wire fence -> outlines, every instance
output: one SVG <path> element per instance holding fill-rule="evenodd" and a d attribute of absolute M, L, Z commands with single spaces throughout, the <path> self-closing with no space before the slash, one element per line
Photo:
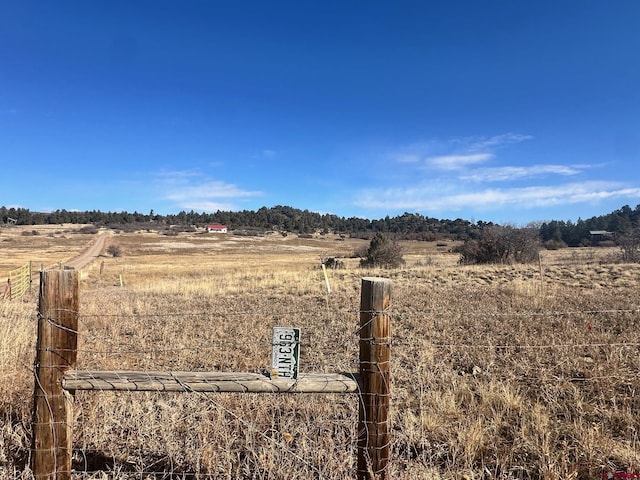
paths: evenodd
<path fill-rule="evenodd" d="M 169 468 L 171 477 L 178 472 L 189 476 L 200 475 L 203 469 L 207 478 L 219 476 L 220 465 L 202 465 L 204 457 L 202 451 L 211 440 L 210 430 L 219 429 L 221 423 L 232 424 L 231 431 L 225 426 L 226 431 L 224 435 L 226 439 L 234 439 L 241 435 L 245 436 L 248 443 L 254 447 L 250 451 L 255 453 L 253 457 L 240 462 L 240 468 L 252 470 L 263 468 L 267 478 L 271 475 L 274 460 L 280 468 L 289 464 L 301 473 L 301 466 L 306 473 L 302 473 L 307 478 L 326 478 L 324 471 L 330 466 L 329 459 L 335 455 L 336 448 L 346 453 L 357 449 L 352 446 L 353 438 L 358 438 L 358 458 L 360 458 L 360 434 L 356 435 L 352 428 L 336 430 L 335 425 L 330 429 L 334 434 L 327 438 L 332 445 L 327 449 L 312 450 L 302 449 L 306 454 L 302 456 L 298 447 L 293 448 L 287 444 L 295 445 L 299 442 L 306 445 L 316 438 L 320 431 L 327 431 L 327 426 L 352 417 L 359 404 L 369 409 L 371 393 L 358 392 L 358 382 L 353 376 L 351 380 L 342 380 L 343 385 L 348 386 L 346 390 L 336 389 L 328 384 L 333 381 L 325 375 L 320 375 L 322 383 L 319 390 L 297 389 L 307 378 L 295 380 L 293 385 L 281 390 L 279 385 L 275 392 L 315 391 L 319 393 L 350 392 L 357 391 L 359 399 L 349 410 L 349 414 L 345 415 L 340 409 L 336 412 L 335 407 L 341 403 L 334 400 L 328 404 L 324 401 L 305 402 L 302 407 L 294 409 L 294 415 L 290 418 L 280 413 L 281 407 L 276 404 L 284 402 L 271 396 L 267 401 L 247 400 L 226 400 L 226 404 L 218 398 L 212 399 L 209 394 L 209 389 L 205 388 L 206 392 L 190 387 L 191 383 L 181 385 L 185 391 L 195 393 L 200 402 L 205 404 L 204 412 L 209 412 L 213 407 L 226 418 L 226 422 L 214 414 L 216 422 L 204 420 L 200 412 L 202 404 L 194 414 L 187 417 L 167 413 L 168 418 L 158 410 L 158 399 L 138 400 L 129 402 L 129 408 L 142 408 L 141 423 L 135 423 L 136 437 L 145 439 L 145 443 L 138 446 L 140 453 L 133 462 L 136 466 L 134 475 L 166 475 Z M 81 369 L 90 364 L 101 369 L 111 369 L 114 365 L 136 370 L 135 374 L 144 380 L 156 380 L 150 369 L 161 369 L 173 380 L 180 381 L 181 374 L 175 369 L 184 368 L 196 371 L 188 373 L 202 379 L 202 375 L 198 376 L 198 371 L 206 370 L 211 371 L 226 370 L 219 360 L 228 355 L 229 350 L 236 353 L 229 363 L 234 367 L 245 367 L 240 370 L 245 371 L 248 364 L 255 363 L 255 343 L 264 345 L 264 341 L 251 343 L 247 339 L 253 335 L 238 335 L 238 331 L 225 332 L 234 322 L 225 322 L 227 326 L 222 328 L 210 328 L 211 332 L 207 335 L 205 326 L 220 325 L 221 317 L 228 320 L 225 314 L 215 311 L 203 315 L 189 314 L 184 316 L 176 315 L 169 317 L 165 315 L 117 315 L 113 317 L 102 314 L 79 316 L 77 310 L 43 307 L 41 301 L 38 325 L 38 355 L 36 376 L 41 369 L 57 368 L 53 362 L 50 367 L 47 358 L 51 356 L 50 352 L 54 352 L 53 359 L 73 356 L 79 353 L 87 360 L 77 363 Z M 184 445 L 180 449 L 180 455 L 162 456 L 162 460 L 154 460 L 150 466 L 161 464 L 162 468 L 158 470 L 149 469 L 148 458 L 156 458 L 157 454 L 146 452 L 151 438 L 182 438 L 182 443 L 195 436 L 198 440 L 195 450 L 199 453 L 194 462 L 188 462 L 189 467 L 183 467 L 184 459 L 180 460 L 178 456 L 184 456 Z M 384 314 L 377 311 L 364 311 L 357 312 L 361 323 L 363 315 L 370 315 L 372 319 L 351 332 L 348 337 L 340 342 L 345 346 L 353 338 L 358 338 L 360 349 L 360 365 L 367 361 L 362 357 L 363 344 L 377 345 L 381 342 L 388 342 L 388 338 L 367 337 L 365 332 L 369 325 L 378 324 L 377 317 Z M 82 417 L 92 417 L 96 410 L 100 411 L 97 418 L 100 418 L 99 429 L 110 429 L 109 422 L 113 419 L 118 425 L 117 430 L 122 434 L 119 424 L 127 422 L 121 417 L 110 415 L 101 410 L 109 401 L 99 400 L 84 403 L 84 408 L 80 409 Z M 96 436 L 95 432 L 91 433 L 82 430 L 81 438 L 89 440 L 79 452 L 80 471 L 93 476 L 94 472 L 89 470 L 89 466 L 96 462 L 95 452 L 100 450 L 91 445 Z M 314 341 L 310 341 L 305 348 L 311 351 L 306 357 L 310 366 L 319 364 L 314 356 L 319 354 L 330 363 L 345 365 L 345 362 L 333 362 L 337 355 L 335 342 L 332 349 L 317 353 L 321 350 L 314 348 Z M 63 331 L 69 333 L 75 338 L 79 335 L 80 349 L 75 347 L 75 342 L 65 339 L 52 345 L 50 351 L 45 339 L 59 335 Z M 187 337 L 197 339 L 196 344 L 182 345 L 176 333 L 185 329 L 187 324 L 193 329 L 193 334 Z M 371 433 L 366 433 L 370 425 L 375 426 L 378 432 L 379 417 L 362 417 L 361 412 L 358 422 L 364 422 L 364 432 L 369 441 L 373 438 Z M 153 391 L 154 396 L 160 394 L 164 399 L 164 404 L 178 402 L 171 394 L 167 394 L 167 388 L 160 386 L 156 388 L 142 388 Z M 117 467 L 130 473 L 130 454 L 126 454 L 123 460 L 121 451 Z M 161 433 L 145 434 L 147 417 L 150 412 L 153 419 L 148 427 Z M 237 465 L 239 459 L 234 457 L 230 464 L 235 473 L 226 473 L 234 478 L 238 476 Z M 254 315 L 260 312 L 231 314 L 236 323 L 239 317 L 246 317 L 243 323 L 248 324 L 246 315 Z M 57 407 L 47 402 L 43 405 L 43 410 L 53 412 Z M 68 326 L 67 319 L 75 318 L 75 323 L 79 322 L 81 328 Z M 388 368 L 376 360 L 369 368 L 383 369 Z M 197 422 L 191 427 L 185 427 L 189 424 L 188 417 L 197 416 Z M 102 460 L 102 469 L 116 468 L 116 462 L 110 465 Z M 233 379 L 230 383 L 244 387 L 246 381 Z M 123 444 L 124 452 L 129 451 L 132 443 L 128 441 Z M 248 410 L 254 411 L 250 421 L 244 419 Z M 36 390 L 44 393 L 49 388 L 41 384 Z M 316 422 L 318 415 L 318 406 L 321 406 L 322 421 Z M 121 328 L 122 335 L 113 335 L 113 328 Z M 272 320 L 278 323 L 282 320 L 282 313 Z M 100 371 L 100 379 L 104 379 L 103 374 L 112 374 L 113 372 Z M 119 381 L 123 379 L 119 372 L 114 372 Z M 241 457 L 247 456 L 246 450 L 237 454 Z M 205 361 L 204 356 L 207 352 L 211 353 L 210 358 Z M 72 391 L 84 389 L 79 387 L 68 387 Z M 319 423 L 322 427 L 313 427 L 310 422 Z M 121 409 L 122 407 L 111 403 L 111 408 Z M 237 391 L 262 391 L 242 388 Z M 319 325 L 316 333 L 319 334 L 324 329 Z M 63 397 L 54 391 L 51 397 Z M 228 453 L 228 447 L 221 451 L 217 454 Z M 172 428 L 171 433 L 166 432 L 167 424 Z M 271 347 L 273 340 L 269 338 L 267 345 Z M 388 450 L 388 443 L 379 447 Z M 55 421 L 51 424 L 64 423 L 64 420 Z M 98 386 L 97 390 L 103 393 L 105 389 Z M 351 390 L 350 383 L 355 386 L 357 390 Z M 137 383 L 135 387 L 127 390 L 138 390 Z M 134 351 L 126 345 L 137 347 Z M 176 436 L 175 427 L 181 431 Z M 339 324 L 346 325 L 344 321 L 340 319 Z M 324 362 L 323 368 L 328 368 L 327 362 Z M 219 473 L 213 475 L 212 469 Z M 65 298 L 64 292 L 59 298 Z M 269 355 L 271 348 L 265 351 Z M 313 404 L 313 411 L 308 408 Z M 34 427 L 38 425 L 43 423 L 34 423 Z M 88 380 L 99 380 L 95 377 Z M 338 431 L 340 438 L 335 437 Z M 352 326 L 360 322 L 354 321 Z M 216 391 L 215 386 L 210 391 Z M 233 389 L 221 391 L 236 391 Z M 299 425 L 304 425 L 302 431 Z M 98 344 L 102 348 L 95 348 Z M 270 465 L 260 467 L 266 463 Z M 313 429 L 313 434 L 308 433 Z M 82 332 L 86 328 L 87 333 Z M 89 424 L 93 422 L 81 422 Z M 127 434 L 127 440 L 131 439 Z"/>
<path fill-rule="evenodd" d="M 395 330 L 391 340 L 394 387 L 391 398 L 392 422 L 396 426 L 391 445 L 394 457 L 436 468 L 445 461 L 436 455 L 438 445 L 429 429 L 430 415 L 437 413 L 452 433 L 450 440 L 439 440 L 450 452 L 463 423 L 457 410 L 438 412 L 435 396 L 452 397 L 469 416 L 473 416 L 490 389 L 497 385 L 537 401 L 550 391 L 594 393 L 595 410 L 602 410 L 618 403 L 634 414 L 640 412 L 633 398 L 640 389 L 640 309 L 626 303 L 624 308 L 593 308 L 589 307 L 548 310 L 519 308 L 501 310 L 428 308 L 399 303 L 389 310 Z M 77 393 L 74 475 L 86 478 L 190 478 L 285 478 L 284 470 L 300 471 L 305 478 L 342 478 L 353 476 L 358 401 L 336 395 L 325 398 L 290 399 L 272 395 L 261 397 L 197 392 L 184 396 L 159 389 L 155 392 Z M 258 301 L 250 309 L 245 302 L 236 310 L 210 299 L 210 308 L 189 312 L 168 306 L 158 297 L 156 309 L 132 295 L 127 306 L 114 297 L 107 308 L 95 307 L 79 316 L 79 368 L 134 369 L 142 372 L 221 371 L 246 371 L 262 375 L 268 370 L 272 341 L 270 328 L 277 325 L 299 326 L 303 329 L 301 365 L 308 371 L 349 372 L 358 368 L 359 310 L 313 298 L 267 308 Z M 613 421 L 601 425 L 602 430 L 618 428 Z M 600 417 L 590 412 L 584 416 L 597 423 Z M 418 433 L 408 433 L 410 420 Z"/>
<path fill-rule="evenodd" d="M 357 403 L 331 398 L 332 409 L 322 408 L 327 401 L 304 400 L 302 407 L 269 395 L 267 400 L 240 399 L 231 395 L 194 392 L 191 400 L 177 400 L 177 396 L 160 389 L 140 400 L 139 393 L 117 393 L 102 404 L 90 393 L 80 393 L 79 434 L 74 457 L 75 473 L 88 479 L 104 470 L 120 478 L 215 478 L 242 474 L 242 470 L 260 472 L 254 476 L 245 473 L 244 478 L 272 478 L 276 462 L 304 472 L 307 478 L 336 478 L 353 473 L 353 461 L 345 454 L 343 469 L 327 468 L 327 459 L 336 451 L 351 453 L 355 450 Z M 272 337 L 267 333 L 249 338 L 234 331 L 227 335 L 216 329 L 209 335 L 193 336 L 188 345 L 177 345 L 173 330 L 153 331 L 154 325 L 161 330 L 169 325 L 194 324 L 197 332 L 203 324 L 251 324 L 261 311 L 233 312 L 207 312 L 181 314 L 108 314 L 80 315 L 80 366 L 87 367 L 123 365 L 150 372 L 165 369 L 192 369 L 197 362 L 202 370 L 238 368 L 241 364 L 259 374 L 267 370 Z M 576 385 L 602 382 L 640 385 L 640 369 L 612 370 L 601 375 L 572 375 L 573 370 L 554 372 L 554 367 L 566 367 L 567 356 L 583 360 L 594 352 L 605 356 L 626 356 L 640 354 L 640 341 L 556 341 L 552 338 L 539 338 L 537 343 L 436 343 L 430 340 L 423 344 L 451 363 L 460 358 L 460 354 L 497 352 L 507 356 L 529 352 L 550 352 L 556 364 L 525 365 L 526 374 L 470 364 L 458 373 L 479 382 L 554 384 L 569 382 Z M 324 326 L 319 324 L 315 329 L 309 325 L 302 343 L 302 365 L 313 370 L 348 371 L 356 368 L 359 328 L 353 327 L 328 341 Z M 602 316 L 638 317 L 639 309 L 604 309 L 545 312 L 470 312 L 470 316 L 483 319 L 520 317 L 533 321 L 560 317 L 584 322 L 585 318 L 597 319 Z M 391 405 L 396 417 L 405 411 L 423 414 L 434 407 L 401 391 L 392 397 Z M 336 324 L 356 326 L 359 310 L 320 309 L 313 317 L 333 318 Z M 415 338 L 403 338 L 402 334 L 393 338 L 392 347 L 401 354 L 392 358 L 398 372 L 418 366 L 406 363 L 407 346 L 415 343 Z M 392 313 L 392 323 L 400 326 L 409 319 L 424 325 L 444 312 L 424 310 L 417 322 L 415 314 Z M 325 456 L 315 460 L 309 445 L 317 444 L 319 431 L 329 432 L 332 439 Z M 294 323 L 304 311 L 281 310 L 267 323 Z M 107 430 L 116 437 L 106 451 L 95 430 Z M 253 360 L 248 362 L 220 361 L 230 351 Z M 225 462 L 212 464 L 209 455 L 234 452 Z M 594 321 L 585 328 L 590 333 L 606 332 L 607 327 Z M 146 339 L 127 326 L 151 327 L 151 335 Z M 133 411 L 128 414 L 112 400 L 115 396 Z M 206 449 L 207 441 L 225 445 L 225 449 Z M 402 452 L 401 440 L 397 437 L 393 445 L 397 452 Z M 403 374 L 400 389 L 415 392 L 405 382 Z M 295 419 L 307 419 L 304 429 Z M 165 443 L 149 441 L 154 436 L 163 439 Z M 113 335 L 114 327 L 125 335 Z M 318 428 L 308 428 L 311 423 L 320 424 Z M 190 446 L 188 438 L 197 438 Z M 127 426 L 127 416 L 134 422 Z M 292 413 L 281 413 L 289 408 Z"/>

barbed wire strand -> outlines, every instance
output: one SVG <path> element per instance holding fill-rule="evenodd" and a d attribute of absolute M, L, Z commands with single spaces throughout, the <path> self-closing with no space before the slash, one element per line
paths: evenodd
<path fill-rule="evenodd" d="M 268 441 L 275 443 L 279 447 L 290 451 L 293 456 L 317 473 L 321 475 L 321 472 L 314 465 L 309 463 L 304 459 L 291 450 L 284 444 L 261 432 L 244 419 L 222 405 L 201 392 L 194 392 L 206 399 L 211 403 L 220 408 L 227 414 L 232 416 L 237 420 L 249 428 L 252 428 L 256 433 L 264 438 Z M 360 334 L 363 328 L 366 328 L 374 319 L 376 315 L 384 314 L 387 312 L 380 312 L 376 311 L 368 312 L 358 311 L 359 314 L 371 314 L 372 318 L 367 322 L 359 327 L 348 336 L 346 340 L 342 344 L 344 345 Z M 358 397 L 360 402 L 364 402 L 363 394 L 358 384 Z M 191 390 L 187 385 L 183 384 L 178 378 L 174 377 L 178 383 L 181 383 L 186 392 Z M 366 436 L 365 438 L 368 438 L 368 424 L 370 423 L 365 417 L 364 421 L 365 429 L 367 429 Z"/>
<path fill-rule="evenodd" d="M 443 349 L 473 348 L 480 349 L 536 349 L 605 347 L 612 348 L 619 348 L 640 347 L 640 343 L 623 342 L 601 343 L 587 343 L 586 342 L 571 344 L 566 343 L 560 344 L 532 345 L 512 344 L 475 344 L 433 343 L 432 347 Z M 544 312 L 485 312 L 474 314 L 464 313 L 465 316 L 553 316 L 640 313 L 635 309 L 623 310 L 599 310 Z M 255 432 L 263 438 L 279 447 L 290 451 L 293 457 L 321 476 L 321 471 L 315 466 L 293 452 L 284 444 L 262 432 L 243 418 L 202 392 L 193 392 Z M 83 315 L 79 316 L 84 326 L 89 327 L 87 319 L 104 317 L 113 318 L 144 318 L 191 317 L 198 316 L 207 317 L 216 316 L 215 312 L 204 312 L 199 314 L 145 314 Z M 193 350 L 194 346 L 164 349 L 154 349 L 134 351 L 107 351 L 101 352 L 79 349 L 78 352 L 113 354 L 150 354 L 173 353 L 186 350 Z M 372 319 L 351 332 L 335 348 L 343 347 L 360 336 L 361 330 L 367 326 Z M 593 381 L 623 377 L 613 376 L 589 377 L 591 378 L 548 376 L 544 378 L 564 379 L 568 381 Z M 225 311 L 221 316 L 246 316 L 255 315 L 255 312 L 231 312 Z M 60 325 L 48 319 L 49 323 L 56 327 L 75 333 L 79 332 Z M 545 380 L 541 377 L 522 376 L 514 378 L 520 380 Z M 364 313 L 374 314 L 382 314 L 378 312 L 364 312 L 360 310 L 347 310 L 347 312 L 360 315 Z M 198 345 L 196 349 L 216 349 L 220 346 L 208 346 Z M 359 402 L 363 402 L 363 393 L 358 386 L 358 394 Z M 402 318 L 406 315 L 398 312 L 393 314 L 394 319 Z M 285 316 L 292 312 L 278 312 L 275 316 Z M 179 475 L 196 476 L 200 474 L 180 473 Z M 401 408 L 409 404 L 401 403 L 394 408 Z M 94 338 L 109 338 L 107 337 L 94 334 Z M 161 472 L 143 472 L 140 474 L 151 473 L 163 473 Z M 365 428 L 369 427 L 365 418 Z M 631 379 L 635 379 L 639 376 L 632 376 Z M 450 317 L 452 312 L 447 312 Z M 188 389 L 187 385 L 182 386 Z"/>

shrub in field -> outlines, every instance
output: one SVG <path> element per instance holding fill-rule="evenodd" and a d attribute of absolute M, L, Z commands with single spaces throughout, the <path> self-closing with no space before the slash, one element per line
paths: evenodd
<path fill-rule="evenodd" d="M 98 228 L 94 225 L 87 225 L 82 227 L 77 230 L 78 233 L 87 234 L 94 234 L 98 233 Z"/>
<path fill-rule="evenodd" d="M 528 263 L 537 260 L 540 248 L 540 241 L 536 231 L 528 228 L 518 228 L 507 226 L 490 225 L 483 228 L 477 238 L 468 240 L 453 251 L 461 254 L 460 264 L 493 264 Z"/>
<path fill-rule="evenodd" d="M 404 264 L 404 261 L 401 248 L 396 243 L 391 241 L 382 233 L 378 232 L 371 240 L 365 258 L 361 259 L 360 264 L 363 267 L 373 267 L 396 268 Z"/>
<path fill-rule="evenodd" d="M 326 268 L 331 269 L 344 269 L 345 267 L 345 263 L 339 260 L 334 257 L 330 257 L 325 260 L 324 259 L 322 263 Z"/>
<path fill-rule="evenodd" d="M 544 248 L 548 250 L 558 250 L 563 248 L 567 248 L 568 246 L 566 243 L 561 240 L 557 240 L 553 239 L 547 241 L 543 243 Z"/>
<path fill-rule="evenodd" d="M 622 262 L 629 263 L 640 263 L 640 229 L 635 229 L 617 236 L 616 242 L 620 249 Z"/>
<path fill-rule="evenodd" d="M 107 253 L 108 253 L 114 257 L 120 257 L 122 254 L 122 250 L 120 246 L 118 245 L 110 245 L 107 249 Z"/>

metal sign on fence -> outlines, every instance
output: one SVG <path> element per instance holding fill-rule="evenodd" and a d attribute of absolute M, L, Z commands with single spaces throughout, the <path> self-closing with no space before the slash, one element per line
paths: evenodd
<path fill-rule="evenodd" d="M 289 327 L 274 327 L 272 339 L 272 359 L 271 378 L 292 379 L 297 379 L 299 370 L 300 346 L 300 329 Z"/>

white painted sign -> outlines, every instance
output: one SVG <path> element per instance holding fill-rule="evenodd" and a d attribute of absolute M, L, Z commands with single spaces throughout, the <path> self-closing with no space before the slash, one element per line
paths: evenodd
<path fill-rule="evenodd" d="M 274 327 L 272 339 L 272 358 L 271 379 L 298 379 L 300 351 L 300 329 L 289 327 Z"/>

